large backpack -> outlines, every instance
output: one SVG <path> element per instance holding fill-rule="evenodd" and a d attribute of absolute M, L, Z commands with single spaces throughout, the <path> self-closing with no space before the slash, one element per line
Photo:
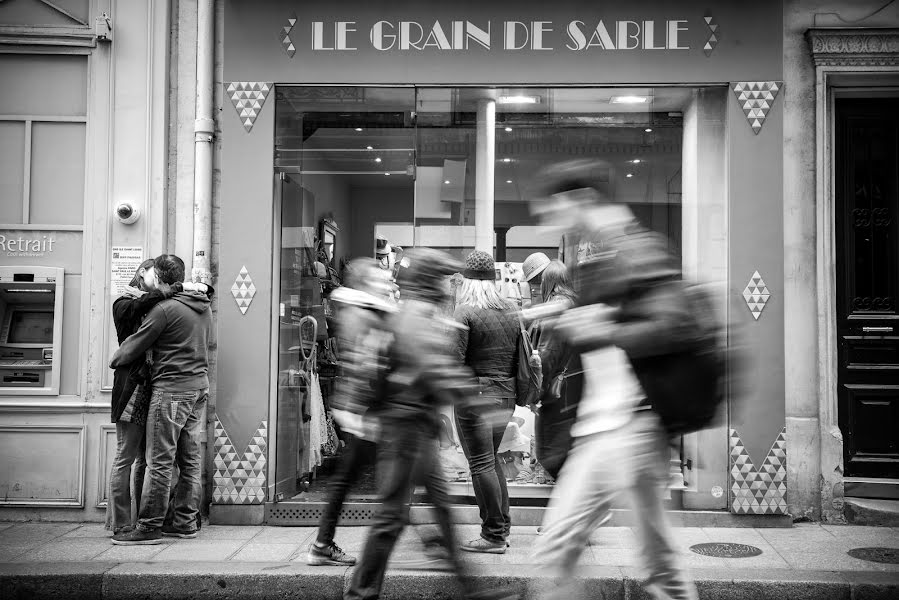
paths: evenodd
<path fill-rule="evenodd" d="M 519 312 L 519 322 L 520 326 L 519 339 L 517 350 L 518 354 L 518 363 L 516 377 L 516 405 L 524 407 L 536 404 L 539 400 L 542 392 L 543 380 L 542 366 L 539 361 L 532 362 L 532 356 L 535 352 L 536 345 L 529 330 L 525 328 L 523 320 Z"/>
<path fill-rule="evenodd" d="M 727 393 L 728 353 L 726 330 L 723 319 L 719 317 L 709 289 L 703 285 L 682 281 L 663 283 L 673 287 L 672 299 L 681 302 L 690 322 L 690 336 L 682 340 L 668 340 L 668 352 L 651 356 L 631 357 L 633 369 L 642 386 L 648 402 L 660 418 L 669 435 L 681 435 L 703 429 L 711 426 Z"/>

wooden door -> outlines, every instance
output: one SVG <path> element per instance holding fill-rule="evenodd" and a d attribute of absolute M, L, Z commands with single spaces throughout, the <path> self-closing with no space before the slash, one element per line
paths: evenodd
<path fill-rule="evenodd" d="M 837 99 L 835 106 L 835 219 L 839 361 L 838 370 L 839 420 L 844 439 L 844 475 L 850 476 L 899 478 L 899 98 Z"/>

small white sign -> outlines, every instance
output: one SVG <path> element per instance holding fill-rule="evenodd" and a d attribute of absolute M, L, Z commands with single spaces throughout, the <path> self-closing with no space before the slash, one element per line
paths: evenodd
<path fill-rule="evenodd" d="M 111 274 L 110 285 L 111 295 L 116 296 L 122 295 L 144 259 L 144 251 L 142 247 L 120 246 L 113 246 L 111 250 Z"/>
<path fill-rule="evenodd" d="M 723 488 L 720 486 L 715 486 L 711 488 L 711 493 L 713 497 L 717 499 L 718 498 L 722 497 L 723 493 Z"/>

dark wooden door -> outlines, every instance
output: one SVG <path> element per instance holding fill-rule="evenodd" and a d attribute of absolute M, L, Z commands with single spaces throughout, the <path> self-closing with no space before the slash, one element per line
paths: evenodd
<path fill-rule="evenodd" d="M 835 212 L 838 334 L 839 338 L 839 420 L 844 439 L 844 469 L 847 476 L 880 477 L 899 477 L 899 147 L 899 98 L 837 99 L 835 106 Z"/>

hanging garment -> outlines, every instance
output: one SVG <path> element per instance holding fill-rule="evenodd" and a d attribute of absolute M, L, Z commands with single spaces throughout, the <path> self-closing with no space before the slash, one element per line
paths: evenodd
<path fill-rule="evenodd" d="M 322 448 L 328 438 L 328 427 L 318 373 L 312 372 L 310 377 L 309 396 L 309 407 L 311 418 L 310 422 L 309 449 L 307 456 L 309 461 L 307 471 L 311 472 L 322 463 Z"/>

